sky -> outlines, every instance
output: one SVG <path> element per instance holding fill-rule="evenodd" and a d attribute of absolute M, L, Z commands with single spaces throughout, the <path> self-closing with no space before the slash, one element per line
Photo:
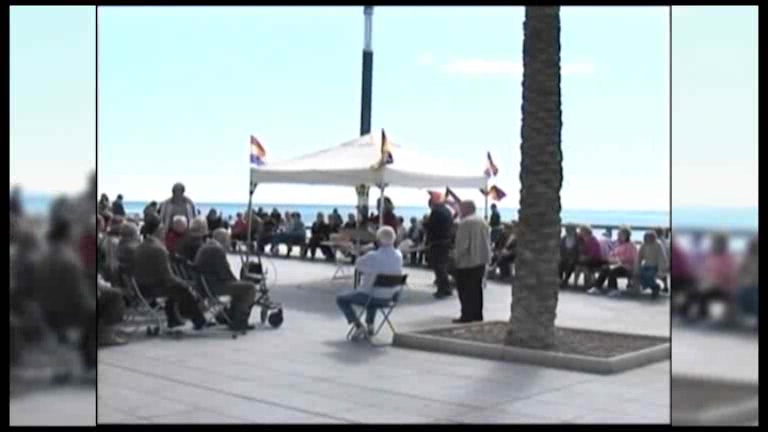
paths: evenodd
<path fill-rule="evenodd" d="M 672 135 L 673 139 L 672 154 L 673 166 L 672 207 L 758 207 L 758 17 L 757 6 L 677 7 L 673 8 L 672 35 Z"/>
<path fill-rule="evenodd" d="M 93 170 L 96 162 L 95 75 L 95 11 L 93 7 L 15 7 L 10 7 L 10 152 L 10 184 L 22 184 L 24 190 L 53 193 L 71 193 L 85 190 L 87 174 Z"/>
<path fill-rule="evenodd" d="M 285 160 L 357 137 L 359 122 L 363 15 L 360 7 L 119 8 L 102 6 L 98 11 L 98 190 L 137 201 L 166 198 L 174 181 L 184 181 L 189 195 L 198 202 L 243 202 L 247 201 L 249 135 L 256 135 L 268 150 L 268 161 Z M 398 144 L 442 159 L 477 160 L 488 150 L 501 168 L 497 184 L 509 194 L 501 206 L 516 207 L 519 193 L 522 37 L 523 7 L 376 7 L 374 13 L 373 128 L 383 127 Z M 561 202 L 567 209 L 668 210 L 670 197 L 670 89 L 669 10 L 663 7 L 615 8 L 565 7 L 561 12 L 564 179 Z M 18 9 L 11 12 L 11 180 L 46 190 L 82 184 L 83 173 L 94 156 L 83 144 L 92 137 L 93 81 L 93 8 Z M 730 100 L 729 115 L 744 120 L 753 111 L 755 135 L 732 140 L 733 173 L 743 173 L 754 164 L 748 156 L 756 147 L 756 106 L 734 104 L 734 91 L 713 91 L 700 85 L 724 82 L 723 73 L 738 73 L 734 67 L 724 71 L 717 48 L 744 64 L 756 64 L 756 52 L 730 49 L 733 44 L 756 45 L 757 31 L 749 32 L 750 15 L 730 13 L 714 27 L 711 19 L 724 16 L 721 11 L 698 11 L 687 7 L 678 17 L 687 20 L 687 38 L 672 38 L 675 56 L 701 57 L 706 66 L 679 80 L 696 96 L 672 105 L 675 114 L 684 111 L 689 121 L 673 128 L 673 138 L 685 142 L 684 153 L 699 157 L 691 163 L 711 167 L 723 160 L 717 152 L 695 152 L 701 140 L 718 134 L 700 132 L 702 113 L 712 112 L 710 100 Z M 262 185 L 256 193 L 256 202 L 352 204 L 355 191 L 334 187 Z M 740 198 L 721 187 L 717 193 L 702 191 L 701 182 L 673 183 L 674 205 L 708 205 L 714 197 L 738 205 L 756 205 L 756 196 L 745 193 Z M 390 195 L 398 205 L 424 205 L 425 191 L 393 189 Z M 712 170 L 681 167 L 677 160 L 673 168 L 710 176 Z M 462 197 L 481 199 L 477 191 L 458 191 Z M 58 177 L 40 176 L 40 169 L 56 170 Z M 723 135 L 731 129 L 718 121 Z"/>

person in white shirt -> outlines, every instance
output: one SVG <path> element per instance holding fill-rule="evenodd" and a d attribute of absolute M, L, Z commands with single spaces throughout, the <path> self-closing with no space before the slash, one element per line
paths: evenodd
<path fill-rule="evenodd" d="M 457 289 L 461 306 L 461 317 L 452 321 L 455 323 L 465 323 L 483 320 L 483 292 L 482 285 L 487 266 L 491 260 L 490 228 L 483 218 L 476 214 L 476 208 L 473 201 L 463 201 L 460 205 L 461 220 L 458 225 L 455 241 L 454 255 L 456 264 L 456 273 Z"/>
<path fill-rule="evenodd" d="M 352 339 L 357 339 L 373 333 L 374 322 L 376 311 L 384 302 L 388 302 L 400 287 L 389 288 L 373 287 L 377 275 L 402 275 L 403 260 L 401 252 L 394 247 L 396 232 L 390 226 L 382 226 L 377 232 L 376 236 L 378 245 L 378 249 L 369 252 L 357 259 L 356 268 L 361 274 L 360 285 L 356 290 L 337 296 L 337 305 L 344 314 L 349 324 L 355 324 L 356 330 Z M 372 302 L 366 312 L 365 326 L 359 321 L 352 305 L 365 306 L 370 299 Z"/>

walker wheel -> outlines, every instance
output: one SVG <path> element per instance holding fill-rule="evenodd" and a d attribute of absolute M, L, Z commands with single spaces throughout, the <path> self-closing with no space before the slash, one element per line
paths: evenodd
<path fill-rule="evenodd" d="M 238 338 L 238 334 L 237 333 L 233 333 L 231 336 L 232 339 L 235 340 Z"/>
<path fill-rule="evenodd" d="M 277 328 L 280 327 L 283 322 L 283 316 L 282 309 L 279 309 L 269 315 L 268 319 L 269 323 L 273 328 Z"/>

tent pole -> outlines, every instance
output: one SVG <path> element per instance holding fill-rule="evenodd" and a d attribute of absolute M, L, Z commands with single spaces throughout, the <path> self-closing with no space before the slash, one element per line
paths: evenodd
<path fill-rule="evenodd" d="M 379 218 L 379 228 L 381 228 L 382 227 L 384 223 L 384 219 L 383 210 L 385 206 L 385 202 L 384 195 L 385 185 L 381 184 L 379 185 L 378 185 L 380 189 Z"/>
<path fill-rule="evenodd" d="M 488 182 L 486 182 L 486 187 L 484 191 L 485 210 L 484 215 L 486 222 L 488 222 Z"/>
<path fill-rule="evenodd" d="M 247 213 L 248 221 L 247 248 L 246 246 L 246 263 L 250 257 L 250 253 L 252 246 L 252 217 L 253 219 L 252 210 L 252 199 L 258 183 L 251 183 L 249 193 L 249 197 Z"/>

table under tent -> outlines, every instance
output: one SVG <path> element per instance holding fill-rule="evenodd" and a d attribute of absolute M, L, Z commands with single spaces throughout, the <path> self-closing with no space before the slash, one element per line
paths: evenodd
<path fill-rule="evenodd" d="M 438 157 L 426 156 L 401 146 L 387 136 L 386 140 L 393 156 L 392 163 L 381 165 L 383 131 L 379 130 L 341 144 L 288 160 L 268 163 L 264 165 L 251 167 L 250 176 L 248 215 L 252 214 L 252 200 L 258 184 L 295 184 L 355 187 L 358 197 L 358 207 L 363 203 L 367 205 L 369 187 L 376 187 L 380 190 L 379 215 L 383 217 L 384 191 L 390 186 L 426 189 L 431 188 L 471 188 L 478 191 L 486 189 L 488 180 L 483 173 L 484 163 L 482 158 L 458 164 L 442 160 Z M 248 239 L 248 252 L 252 245 L 250 221 L 249 216 Z M 246 261 L 251 253 L 246 252 Z"/>

